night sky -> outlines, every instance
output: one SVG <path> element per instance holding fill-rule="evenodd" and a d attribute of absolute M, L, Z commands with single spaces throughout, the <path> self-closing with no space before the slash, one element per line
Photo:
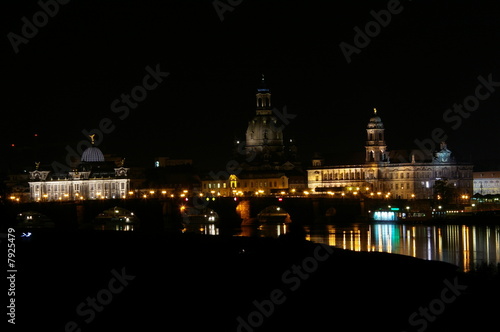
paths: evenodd
<path fill-rule="evenodd" d="M 222 22 L 212 1 L 183 1 L 71 1 L 64 5 L 25 43 L 17 44 L 17 54 L 8 36 L 11 32 L 22 37 L 23 16 L 33 23 L 33 15 L 42 9 L 36 1 L 10 2 L 2 8 L 2 78 L 4 82 L 0 138 L 2 166 L 13 167 L 13 159 L 30 166 L 36 161 L 48 164 L 55 160 L 64 162 L 67 145 L 74 149 L 84 137 L 82 131 L 98 128 L 102 119 L 110 119 L 106 126 L 114 129 L 104 135 L 99 146 L 104 153 L 126 157 L 129 165 L 153 165 L 154 157 L 189 158 L 202 168 L 221 170 L 230 159 L 233 138 L 244 139 L 247 123 L 255 115 L 255 92 L 263 72 L 271 89 L 273 106 L 296 115 L 285 128 L 285 138 L 295 137 L 303 161 L 309 161 L 315 151 L 342 153 L 364 151 L 365 129 L 374 106 L 385 123 L 388 150 L 417 148 L 414 141 L 430 138 L 434 128 L 442 128 L 448 137 L 448 146 L 459 160 L 480 163 L 485 160 L 500 159 L 499 130 L 500 87 L 479 103 L 477 109 L 459 123 L 443 120 L 443 113 L 475 93 L 479 75 L 500 83 L 500 3 L 496 1 L 402 1 L 388 23 L 347 61 L 339 46 L 342 41 L 354 46 L 355 26 L 365 31 L 365 25 L 375 19 L 370 12 L 385 10 L 392 1 L 349 1 L 339 2 L 323 1 L 233 1 L 232 11 L 224 11 Z M 170 73 L 130 111 L 113 112 L 111 103 L 142 83 L 148 67 Z"/>

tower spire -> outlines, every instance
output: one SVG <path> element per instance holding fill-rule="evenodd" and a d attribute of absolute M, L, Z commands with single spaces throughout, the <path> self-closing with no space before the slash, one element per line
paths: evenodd
<path fill-rule="evenodd" d="M 271 94 L 269 89 L 266 84 L 264 75 L 262 72 L 261 77 L 261 81 L 259 86 L 257 89 L 256 98 L 257 114 L 259 115 L 270 114 L 272 113 L 271 108 Z"/>

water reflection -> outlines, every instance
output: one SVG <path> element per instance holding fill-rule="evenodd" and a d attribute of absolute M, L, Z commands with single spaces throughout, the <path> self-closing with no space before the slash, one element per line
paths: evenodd
<path fill-rule="evenodd" d="M 263 224 L 256 226 L 242 226 L 240 233 L 235 235 L 252 237 L 256 236 L 267 237 L 271 237 L 276 238 L 283 234 L 286 234 L 288 231 L 288 225 L 285 223 L 281 223 L 277 224 Z"/>
<path fill-rule="evenodd" d="M 500 263 L 500 225 L 423 225 L 392 223 L 352 223 L 352 224 L 312 226 L 305 226 L 306 240 L 355 251 L 369 251 L 395 253 L 430 260 L 445 261 L 459 266 L 462 270 L 467 271 L 480 264 Z M 290 225 L 283 223 L 276 224 L 262 224 L 258 226 L 243 226 L 233 235 L 253 237 L 277 237 L 290 231 Z M 212 235 L 219 235 L 219 228 L 212 223 L 204 224 L 188 224 L 183 231 Z"/>
<path fill-rule="evenodd" d="M 127 231 L 133 231 L 135 230 L 135 226 L 136 225 L 127 223 L 119 222 L 105 222 L 107 223 L 95 224 L 93 229 L 98 230 L 102 230 Z"/>
<path fill-rule="evenodd" d="M 306 239 L 314 242 L 327 244 L 341 248 L 357 251 L 377 251 L 400 254 L 431 260 L 445 261 L 457 265 L 466 272 L 480 263 L 500 263 L 500 225 L 437 225 L 433 226 L 423 225 L 412 225 L 391 223 L 369 224 L 327 225 L 321 228 L 306 227 Z"/>
<path fill-rule="evenodd" d="M 183 233 L 190 232 L 192 232 L 207 235 L 219 235 L 219 228 L 213 223 L 187 223 L 189 224 L 185 224 L 184 228 L 182 230 Z"/>

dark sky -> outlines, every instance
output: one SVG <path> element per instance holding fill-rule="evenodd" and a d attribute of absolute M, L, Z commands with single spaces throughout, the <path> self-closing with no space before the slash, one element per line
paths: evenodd
<path fill-rule="evenodd" d="M 247 124 L 255 113 L 255 90 L 263 72 L 271 89 L 273 106 L 297 115 L 285 128 L 285 137 L 295 137 L 303 158 L 308 161 L 315 151 L 344 153 L 364 150 L 365 128 L 373 107 L 377 107 L 386 127 L 388 149 L 415 149 L 414 139 L 429 139 L 434 128 L 442 128 L 448 136 L 448 146 L 461 160 L 499 159 L 500 88 L 479 104 L 478 108 L 455 129 L 442 119 L 445 111 L 475 93 L 479 75 L 500 82 L 500 5 L 498 1 L 401 1 L 400 13 L 391 15 L 391 21 L 347 62 L 339 46 L 342 41 L 354 45 L 355 26 L 363 30 L 374 19 L 370 12 L 386 9 L 389 1 L 265 1 L 245 0 L 219 18 L 212 1 L 180 1 L 72 1 L 59 7 L 59 11 L 15 52 L 7 34 L 11 32 L 22 36 L 23 16 L 31 22 L 40 8 L 36 1 L 10 2 L 4 4 L 1 15 L 4 92 L 0 136 L 3 164 L 10 158 L 19 158 L 31 164 L 36 158 L 49 165 L 53 160 L 64 161 L 66 145 L 75 148 L 84 137 L 81 131 L 97 128 L 102 119 L 110 118 L 115 129 L 104 136 L 99 147 L 105 152 L 124 156 L 132 164 L 152 164 L 154 157 L 191 158 L 202 167 L 221 169 L 231 157 L 231 147 L 234 137 L 244 138 Z M 112 102 L 142 83 L 148 66 L 171 74 L 123 119 L 111 109 Z"/>

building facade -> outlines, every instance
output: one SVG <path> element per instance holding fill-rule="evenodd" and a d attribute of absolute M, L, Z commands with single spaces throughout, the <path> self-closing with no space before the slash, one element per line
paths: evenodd
<path fill-rule="evenodd" d="M 79 166 L 71 171 L 63 173 L 57 174 L 50 171 L 39 169 L 40 164 L 36 162 L 36 167 L 34 171 L 29 172 L 29 182 L 30 197 L 32 201 L 55 201 L 62 200 L 101 199 L 111 199 L 126 198 L 130 188 L 130 180 L 127 176 L 130 169 L 123 167 L 123 160 L 119 166 L 113 162 L 109 163 L 105 161 L 104 156 L 99 148 L 91 146 L 83 152 Z"/>
<path fill-rule="evenodd" d="M 360 164 L 348 165 L 326 166 L 323 159 L 314 159 L 311 167 L 308 171 L 308 186 L 312 193 L 321 194 L 328 193 L 332 194 L 350 192 L 382 198 L 421 199 L 427 199 L 434 198 L 435 192 L 434 187 L 437 181 L 442 181 L 458 195 L 470 196 L 473 189 L 472 174 L 472 164 L 456 163 L 451 157 L 451 152 L 447 147 L 445 143 L 441 143 L 440 149 L 430 161 L 416 160 L 414 153 L 408 162 L 391 162 L 389 152 L 385 140 L 384 127 L 381 119 L 375 111 L 367 126 L 367 138 L 365 146 L 365 162 Z"/>
<path fill-rule="evenodd" d="M 500 171 L 490 171 L 486 172 L 473 172 L 473 189 L 474 187 L 473 193 L 483 195 L 496 195 L 500 194 Z"/>

